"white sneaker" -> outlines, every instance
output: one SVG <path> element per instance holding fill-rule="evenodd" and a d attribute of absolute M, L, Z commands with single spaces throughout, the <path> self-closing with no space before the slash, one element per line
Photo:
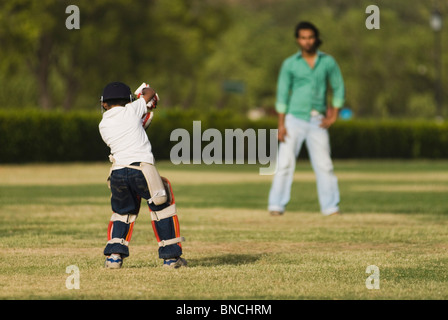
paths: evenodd
<path fill-rule="evenodd" d="M 121 268 L 123 261 L 123 260 L 119 254 L 112 254 L 106 258 L 105 263 L 105 267 L 111 269 L 117 269 Z"/>
<path fill-rule="evenodd" d="M 174 268 L 178 268 L 182 266 L 187 266 L 187 261 L 184 259 L 180 257 L 176 257 L 178 258 L 169 259 L 165 259 L 164 262 L 163 266 L 165 267 Z"/>

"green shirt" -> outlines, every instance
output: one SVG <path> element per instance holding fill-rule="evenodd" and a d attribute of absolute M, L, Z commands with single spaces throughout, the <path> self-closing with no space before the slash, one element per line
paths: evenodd
<path fill-rule="evenodd" d="M 332 104 L 335 108 L 339 108 L 343 106 L 345 101 L 345 90 L 344 83 L 339 66 L 333 57 L 325 53 L 318 50 L 314 67 L 312 70 L 304 58 L 303 59 L 301 51 L 285 59 L 281 67 L 278 79 L 276 109 L 277 113 L 289 113 L 298 118 L 309 121 L 311 110 L 315 110 L 323 114 L 326 112 L 326 103 L 327 83 L 329 83 L 333 91 Z"/>

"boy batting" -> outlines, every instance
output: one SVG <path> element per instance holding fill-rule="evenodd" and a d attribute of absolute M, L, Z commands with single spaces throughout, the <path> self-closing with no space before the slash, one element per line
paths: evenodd
<path fill-rule="evenodd" d="M 185 240 L 180 235 L 179 223 L 172 189 L 168 180 L 160 176 L 154 165 L 154 158 L 151 145 L 145 130 L 152 119 L 152 110 L 157 106 L 158 96 L 154 89 L 143 83 L 135 92 L 138 99 L 134 100 L 130 89 L 126 84 L 119 82 L 111 82 L 104 88 L 101 103 L 104 113 L 99 126 L 99 130 L 102 138 L 109 148 L 111 153 L 109 157 L 112 163 L 109 179 L 109 184 L 111 192 L 111 205 L 113 213 L 110 219 L 108 229 L 108 239 L 104 252 L 106 259 L 104 267 L 114 269 L 121 268 L 125 257 L 129 256 L 129 243 L 131 239 L 133 228 L 139 212 L 142 198 L 146 200 L 151 214 L 152 225 L 159 247 L 159 258 L 164 260 L 163 266 L 175 268 L 187 265 L 186 259 L 181 258 L 182 252 L 181 242 Z"/>

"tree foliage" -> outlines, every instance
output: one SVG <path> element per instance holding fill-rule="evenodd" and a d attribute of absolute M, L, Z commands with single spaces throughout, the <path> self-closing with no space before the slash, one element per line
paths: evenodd
<path fill-rule="evenodd" d="M 243 1 L 229 0 L 80 0 L 76 1 L 56 0 L 10 0 L 0 2 L 0 88 L 1 108 L 19 108 L 33 106 L 48 110 L 74 110 L 98 108 L 98 100 L 104 85 L 111 81 L 123 81 L 136 88 L 142 81 L 149 82 L 160 94 L 162 107 L 200 110 L 221 109 L 244 111 L 255 107 L 273 111 L 278 70 L 282 60 L 298 50 L 293 34 L 295 25 L 301 20 L 312 21 L 320 28 L 323 40 L 322 50 L 334 56 L 341 67 L 346 84 L 347 105 L 360 117 L 394 117 L 398 116 L 433 117 L 436 112 L 434 97 L 435 68 L 434 63 L 434 35 L 429 26 L 429 18 L 432 7 L 430 2 L 399 0 L 387 1 L 347 0 L 247 0 Z M 369 30 L 365 27 L 366 7 L 375 3 L 380 9 L 380 30 Z M 64 26 L 68 15 L 65 10 L 70 3 L 79 6 L 81 26 L 79 30 L 69 30 Z M 242 84 L 239 92 L 231 92 L 225 88 L 227 83 Z M 442 66 L 448 66 L 448 52 L 443 50 Z M 439 8 L 442 13 L 448 13 L 448 4 L 442 1 Z M 445 89 L 444 106 L 448 110 L 448 96 Z M 445 23 L 441 34 L 448 32 Z"/>

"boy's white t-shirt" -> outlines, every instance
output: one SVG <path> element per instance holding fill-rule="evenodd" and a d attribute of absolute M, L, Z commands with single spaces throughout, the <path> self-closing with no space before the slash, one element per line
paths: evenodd
<path fill-rule="evenodd" d="M 104 142 L 110 147 L 111 153 L 117 165 L 129 165 L 134 162 L 145 162 L 154 164 L 154 158 L 151 145 L 145 130 L 142 125 L 142 116 L 148 112 L 146 102 L 143 97 L 125 106 L 116 106 L 104 112 L 102 120 L 99 125 L 99 131 Z M 120 167 L 114 168 L 119 169 Z"/>

